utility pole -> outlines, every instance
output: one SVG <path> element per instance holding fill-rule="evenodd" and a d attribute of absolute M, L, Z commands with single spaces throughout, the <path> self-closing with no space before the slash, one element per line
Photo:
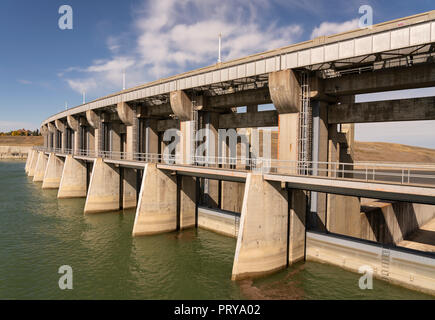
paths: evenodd
<path fill-rule="evenodd" d="M 125 90 L 126 88 L 126 81 L 125 72 L 125 68 L 123 68 L 123 86 L 122 90 Z"/>
<path fill-rule="evenodd" d="M 83 89 L 83 104 L 85 104 L 85 92 Z"/>

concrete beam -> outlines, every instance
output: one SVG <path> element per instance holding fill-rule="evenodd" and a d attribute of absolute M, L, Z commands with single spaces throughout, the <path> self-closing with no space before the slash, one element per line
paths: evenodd
<path fill-rule="evenodd" d="M 232 280 L 235 280 L 267 274 L 287 267 L 287 234 L 288 210 L 287 191 L 280 188 L 280 183 L 270 183 L 263 180 L 261 175 L 248 174 L 246 184 L 240 221 L 240 225 L 232 273 Z"/>
<path fill-rule="evenodd" d="M 188 121 L 193 120 L 193 114 L 192 112 L 193 108 L 192 103 L 190 99 L 184 91 L 178 90 L 179 91 L 174 91 L 170 93 L 170 103 L 172 110 L 176 117 L 181 121 Z"/>
<path fill-rule="evenodd" d="M 111 211 L 115 211 L 120 209 L 120 184 L 119 168 L 117 168 L 113 165 L 104 162 L 102 158 L 98 158 L 94 160 L 93 168 L 85 205 L 84 214 Z"/>
<path fill-rule="evenodd" d="M 359 94 L 406 89 L 429 87 L 435 86 L 435 64 L 425 64 L 411 67 L 399 68 L 394 68 L 371 72 L 366 72 L 359 74 L 346 75 L 341 77 L 325 80 L 325 94 L 338 96 L 343 95 Z"/>
<path fill-rule="evenodd" d="M 99 115 L 93 110 L 87 110 L 86 113 L 86 119 L 89 125 L 95 129 L 99 129 L 101 125 L 101 123 Z"/>
<path fill-rule="evenodd" d="M 269 86 L 270 96 L 276 109 L 280 114 L 293 113 L 297 113 L 301 110 L 300 91 L 301 93 L 300 85 L 293 70 L 288 69 L 283 71 L 273 72 L 269 73 Z"/>
<path fill-rule="evenodd" d="M 407 99 L 385 101 L 332 105 L 328 107 L 328 124 L 349 123 L 385 122 L 392 121 L 405 121 L 428 120 L 435 120 L 435 97 L 427 97 L 423 98 Z"/>
<path fill-rule="evenodd" d="M 165 103 L 165 104 L 149 106 L 145 106 L 137 107 L 137 112 L 136 116 L 139 118 L 151 118 L 156 117 L 154 118 L 164 117 L 168 116 L 173 113 L 170 103 Z"/>
<path fill-rule="evenodd" d="M 255 105 L 268 104 L 272 103 L 271 97 L 268 88 L 260 88 L 262 89 L 248 90 L 229 94 L 213 96 L 207 96 L 205 99 L 205 108 L 228 108 L 242 106 L 251 105 Z"/>
<path fill-rule="evenodd" d="M 278 126 L 278 114 L 276 111 L 272 110 L 273 111 L 253 112 L 242 113 L 232 114 L 221 114 L 219 117 L 219 128 L 244 128 L 263 127 Z"/>
<path fill-rule="evenodd" d="M 84 162 L 73 158 L 72 155 L 66 155 L 65 161 L 62 173 L 62 177 L 60 183 L 57 198 L 69 198 L 86 197 L 87 179 L 87 171 L 86 166 Z"/>
<path fill-rule="evenodd" d="M 78 131 L 80 126 L 79 121 L 76 117 L 72 115 L 68 115 L 67 118 L 67 123 L 70 128 L 75 132 L 77 132 Z"/>
<path fill-rule="evenodd" d="M 157 169 L 157 164 L 147 163 L 145 167 L 140 194 L 133 230 L 133 236 L 139 236 L 167 232 L 176 230 L 177 224 L 177 184 L 175 176 L 161 170 Z"/>
<path fill-rule="evenodd" d="M 117 112 L 120 119 L 126 126 L 132 126 L 134 122 L 135 114 L 135 110 L 125 102 L 121 102 L 117 104 Z"/>
<path fill-rule="evenodd" d="M 63 133 L 65 132 L 66 128 L 66 126 L 64 122 L 58 119 L 56 120 L 55 121 L 55 125 L 57 129 L 58 130 Z"/>
<path fill-rule="evenodd" d="M 48 131 L 51 133 L 56 133 L 57 128 L 56 127 L 54 123 L 53 122 L 49 122 L 51 123 L 48 123 Z"/>
<path fill-rule="evenodd" d="M 48 160 L 47 166 L 44 177 L 42 187 L 42 189 L 55 189 L 59 188 L 60 183 L 62 176 L 63 169 L 64 165 L 64 161 L 61 157 L 57 157 L 54 153 L 50 153 Z"/>

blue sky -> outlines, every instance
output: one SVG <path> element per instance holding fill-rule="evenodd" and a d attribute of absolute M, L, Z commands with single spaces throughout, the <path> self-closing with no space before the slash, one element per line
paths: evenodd
<path fill-rule="evenodd" d="M 83 88 L 88 101 L 109 93 L 122 89 L 122 69 L 126 68 L 127 88 L 152 80 L 215 63 L 217 56 L 217 36 L 220 31 L 223 35 L 223 59 L 226 60 L 310 39 L 315 35 L 345 31 L 356 27 L 359 16 L 358 9 L 363 4 L 372 5 L 374 12 L 374 24 L 434 9 L 433 0 L 405 1 L 313 0 L 309 1 L 295 0 L 248 1 L 224 0 L 162 0 L 156 1 L 134 0 L 115 1 L 93 0 L 36 1 L 32 0 L 1 0 L 0 5 L 0 131 L 22 127 L 37 128 L 46 117 L 64 109 L 66 101 L 69 107 L 81 104 Z M 402 128 L 388 138 L 398 142 L 435 147 L 435 142 L 419 133 L 410 140 L 399 134 L 407 129 Z M 60 30 L 58 26 L 59 6 L 67 4 L 73 8 L 73 30 Z M 362 127 L 357 132 L 357 138 L 366 139 L 375 131 Z M 424 95 L 434 95 L 434 91 L 413 92 L 413 96 Z M 407 128 L 422 127 L 409 123 Z M 433 123 L 429 123 L 427 128 L 434 128 Z"/>

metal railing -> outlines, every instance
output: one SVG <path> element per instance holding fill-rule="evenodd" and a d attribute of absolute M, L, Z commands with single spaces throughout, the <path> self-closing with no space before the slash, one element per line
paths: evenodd
<path fill-rule="evenodd" d="M 59 154 L 71 155 L 81 157 L 95 158 L 100 157 L 106 159 L 132 161 L 150 163 L 162 163 L 172 165 L 182 165 L 219 168 L 234 170 L 245 170 L 263 174 L 267 173 L 287 175 L 300 175 L 320 177 L 326 177 L 336 179 L 352 179 L 361 180 L 369 182 L 388 182 L 397 183 L 405 185 L 435 185 L 435 164 L 411 164 L 364 162 L 348 163 L 337 162 L 303 161 L 282 160 L 265 158 L 196 156 L 188 158 L 183 158 L 182 155 L 166 154 L 136 153 L 109 151 L 79 150 L 52 148 L 34 147 L 35 150 L 43 152 L 53 152 Z"/>

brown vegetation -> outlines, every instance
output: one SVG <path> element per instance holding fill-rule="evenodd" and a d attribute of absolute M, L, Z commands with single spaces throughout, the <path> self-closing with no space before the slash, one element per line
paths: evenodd
<path fill-rule="evenodd" d="M 39 146 L 43 145 L 43 137 L 41 136 L 0 136 L 0 146 Z"/>

